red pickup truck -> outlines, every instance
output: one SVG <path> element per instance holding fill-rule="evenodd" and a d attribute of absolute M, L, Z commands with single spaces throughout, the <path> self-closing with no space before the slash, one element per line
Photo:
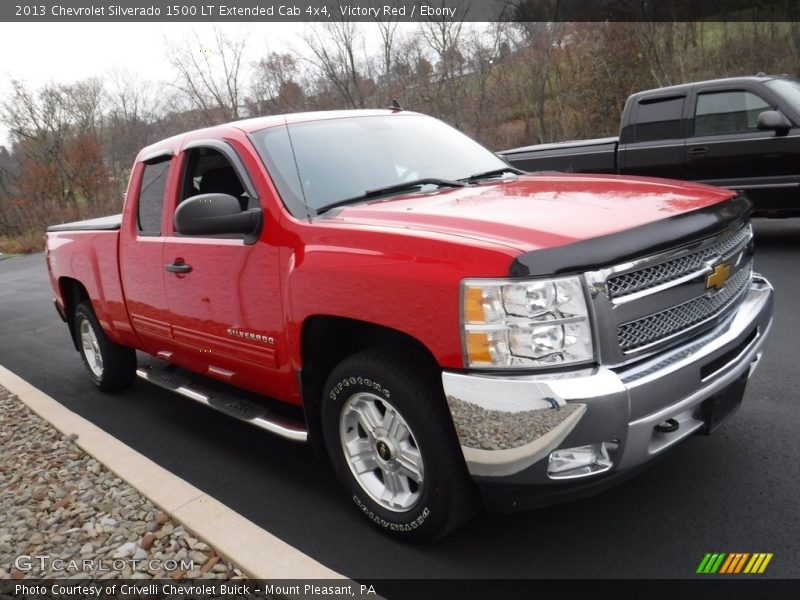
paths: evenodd
<path fill-rule="evenodd" d="M 522 174 L 483 147 L 436 119 L 401 110 L 295 114 L 247 120 L 176 136 L 143 149 L 134 164 L 123 214 L 49 228 L 46 257 L 58 309 L 95 385 L 108 392 L 124 388 L 137 376 L 276 434 L 324 448 L 357 510 L 380 528 L 408 540 L 443 535 L 468 518 L 481 503 L 507 512 L 595 492 L 630 474 L 693 433 L 709 433 L 736 410 L 762 349 L 772 321 L 772 288 L 753 268 L 749 201 L 734 192 L 697 184 L 609 175 Z"/>

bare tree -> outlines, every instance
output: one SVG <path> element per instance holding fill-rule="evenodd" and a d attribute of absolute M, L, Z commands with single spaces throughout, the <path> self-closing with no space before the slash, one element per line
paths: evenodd
<path fill-rule="evenodd" d="M 125 70 L 113 70 L 110 75 L 104 103 L 105 111 L 105 121 L 104 134 L 107 162 L 112 171 L 118 194 L 124 190 L 129 170 L 138 151 L 155 140 L 156 135 L 163 136 L 164 130 L 156 127 L 163 115 L 165 104 L 159 90 L 163 85 L 155 86 L 135 74 Z"/>
<path fill-rule="evenodd" d="M 177 86 L 185 100 L 200 114 L 203 124 L 209 125 L 221 122 L 239 119 L 242 100 L 242 68 L 247 35 L 240 35 L 233 39 L 214 26 L 213 39 L 208 42 L 202 39 L 195 29 L 191 38 L 179 44 L 170 44 L 170 61 L 178 74 Z"/>
<path fill-rule="evenodd" d="M 303 110 L 306 106 L 307 99 L 300 73 L 300 61 L 291 54 L 286 53 L 280 54 L 273 52 L 261 59 L 254 65 L 254 71 L 252 87 L 252 98 L 248 100 L 250 111 L 253 115 L 277 114 Z"/>
<path fill-rule="evenodd" d="M 483 29 L 473 29 L 469 31 L 464 43 L 469 81 L 467 89 L 469 106 L 468 132 L 474 137 L 481 138 L 488 123 L 494 129 L 499 125 L 496 107 L 501 105 L 505 92 L 501 80 L 501 70 L 498 63 L 509 41 L 510 23 L 496 22 Z"/>
<path fill-rule="evenodd" d="M 17 220 L 14 216 L 14 207 L 12 204 L 12 195 L 16 187 L 16 175 L 17 167 L 15 159 L 4 146 L 0 146 L 0 235 L 8 234 L 17 232 Z"/>
<path fill-rule="evenodd" d="M 365 104 L 362 79 L 359 62 L 356 57 L 356 47 L 361 41 L 360 29 L 355 22 L 344 20 L 334 20 L 327 24 L 316 25 L 300 36 L 312 55 L 308 60 L 316 70 L 321 80 L 331 86 L 338 94 L 342 102 L 351 108 L 363 108 Z"/>
<path fill-rule="evenodd" d="M 12 81 L 12 94 L 0 107 L 0 118 L 10 130 L 17 167 L 12 190 L 5 186 L 8 199 L 14 208 L 17 227 L 22 233 L 45 226 L 54 214 L 76 216 L 100 214 L 106 211 L 111 196 L 108 184 L 109 173 L 103 159 L 103 151 L 100 133 L 102 125 L 101 100 L 103 93 L 102 81 L 93 79 L 69 85 L 49 84 L 35 92 L 19 81 Z"/>
<path fill-rule="evenodd" d="M 380 35 L 381 43 L 381 63 L 380 78 L 386 90 L 393 93 L 393 63 L 398 24 L 399 24 L 398 18 L 384 18 L 375 19 L 375 23 Z M 397 0 L 392 0 L 386 5 L 393 7 L 398 5 Z"/>
<path fill-rule="evenodd" d="M 28 88 L 23 81 L 11 80 L 11 96 L 0 105 L 0 118 L 9 130 L 12 141 L 22 156 L 35 163 L 49 166 L 47 179 L 53 178 L 52 191 L 58 194 L 58 199 L 68 202 L 75 200 L 67 180 L 67 169 L 65 155 L 65 147 L 70 125 L 70 117 L 66 105 L 63 87 L 53 84 L 45 86 L 36 93 Z M 49 182 L 39 181 L 44 184 Z"/>
<path fill-rule="evenodd" d="M 105 94 L 104 83 L 100 78 L 95 77 L 62 87 L 63 92 L 69 99 L 66 103 L 66 109 L 73 126 L 81 133 L 95 132 L 101 127 L 102 113 L 102 106 Z"/>
<path fill-rule="evenodd" d="M 427 47 L 418 31 L 411 35 L 400 37 L 393 42 L 396 49 L 391 68 L 391 79 L 394 87 L 386 88 L 392 98 L 400 99 L 402 106 L 429 113 L 435 113 L 433 98 L 436 96 L 432 80 L 434 70 Z"/>
<path fill-rule="evenodd" d="M 466 64 L 461 46 L 461 37 L 464 21 L 454 21 L 441 17 L 423 21 L 420 26 L 420 35 L 432 51 L 435 60 L 436 80 L 432 89 L 432 98 L 437 115 L 450 121 L 457 127 L 462 127 L 464 119 L 464 88 L 466 84 L 465 73 Z"/>

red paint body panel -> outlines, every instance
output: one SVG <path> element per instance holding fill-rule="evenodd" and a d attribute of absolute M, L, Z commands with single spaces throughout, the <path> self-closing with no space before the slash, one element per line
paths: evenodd
<path fill-rule="evenodd" d="M 287 240 L 282 280 L 286 281 L 285 304 L 292 328 L 297 331 L 304 321 L 313 315 L 331 315 L 375 323 L 406 333 L 424 344 L 443 367 L 463 368 L 459 323 L 459 291 L 461 279 L 470 276 L 505 276 L 513 259 L 518 253 L 512 249 L 487 242 L 449 234 L 381 227 L 360 226 L 356 228 L 331 220 L 307 224 L 286 217 L 284 223 Z M 299 335 L 290 341 L 294 363 L 300 367 Z"/>
<path fill-rule="evenodd" d="M 294 218 L 285 208 L 247 133 L 283 123 L 283 117 L 267 117 L 193 132 L 165 140 L 142 151 L 133 170 L 120 231 L 48 233 L 48 257 L 53 288 L 59 303 L 63 306 L 58 280 L 67 276 L 84 284 L 102 325 L 114 341 L 161 356 L 190 369 L 290 403 L 302 403 L 297 374 L 302 365 L 301 330 L 310 317 L 321 315 L 344 317 L 396 329 L 423 343 L 443 368 L 463 368 L 459 316 L 459 283 L 466 277 L 507 277 L 510 265 L 521 252 L 559 246 L 624 230 L 723 201 L 733 193 L 706 186 L 654 179 L 607 176 L 544 174 L 425 194 L 397 196 L 334 211 L 311 221 Z M 170 219 L 178 199 L 185 144 L 193 140 L 225 140 L 237 151 L 255 186 L 265 218 L 258 242 L 249 246 L 241 240 L 176 236 Z M 161 236 L 139 236 L 136 225 L 136 209 L 143 170 L 141 159 L 163 149 L 173 153 L 165 198 Z M 165 265 L 179 259 L 193 267 L 189 274 L 166 273 Z M 353 116 L 351 112 L 295 115 L 290 120 Z M 232 336 L 229 330 L 245 331 L 272 339 L 272 343 Z"/>
<path fill-rule="evenodd" d="M 59 306 L 63 309 L 66 301 L 61 295 L 61 283 L 66 279 L 76 280 L 84 286 L 95 308 L 100 323 L 111 339 L 121 345 L 136 346 L 138 341 L 130 321 L 121 286 L 117 255 L 119 231 L 77 232 L 48 233 L 47 253 L 46 254 L 51 282 Z"/>
<path fill-rule="evenodd" d="M 443 232 L 491 241 L 525 251 L 554 247 L 617 232 L 689 211 L 706 207 L 733 196 L 732 192 L 700 184 L 645 178 L 587 175 L 542 174 L 525 176 L 503 182 L 493 182 L 460 189 L 444 189 L 421 200 L 418 196 L 401 196 L 344 209 L 338 217 L 344 223 L 380 225 Z"/>

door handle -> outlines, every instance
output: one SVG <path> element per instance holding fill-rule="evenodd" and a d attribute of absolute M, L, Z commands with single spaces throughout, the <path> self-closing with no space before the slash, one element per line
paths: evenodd
<path fill-rule="evenodd" d="M 184 262 L 174 262 L 165 266 L 166 271 L 174 273 L 179 273 L 183 274 L 188 273 L 192 271 L 192 267 Z"/>
<path fill-rule="evenodd" d="M 708 151 L 708 147 L 696 147 L 688 150 L 688 155 L 691 157 L 697 157 L 705 155 Z"/>

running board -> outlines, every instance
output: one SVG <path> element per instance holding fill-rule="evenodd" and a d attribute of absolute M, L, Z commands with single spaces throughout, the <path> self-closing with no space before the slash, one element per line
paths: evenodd
<path fill-rule="evenodd" d="M 307 442 L 308 432 L 301 425 L 279 417 L 270 416 L 269 409 L 249 400 L 237 397 L 232 394 L 205 389 L 198 386 L 190 380 L 171 370 L 154 368 L 147 366 L 136 369 L 137 376 L 149 382 L 215 409 L 225 414 L 292 441 Z"/>

